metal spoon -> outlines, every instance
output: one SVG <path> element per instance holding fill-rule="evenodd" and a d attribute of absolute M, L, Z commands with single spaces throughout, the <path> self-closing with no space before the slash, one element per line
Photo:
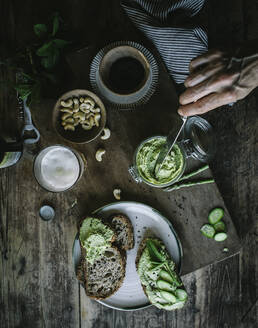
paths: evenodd
<path fill-rule="evenodd" d="M 166 140 L 165 144 L 162 147 L 159 154 L 155 164 L 153 172 L 156 177 L 157 177 L 163 165 L 166 158 L 172 149 L 178 138 L 187 120 L 187 117 L 183 116 L 181 116 L 183 122 L 179 130 L 176 132 L 173 130 L 171 130 L 171 131 L 167 137 Z"/>

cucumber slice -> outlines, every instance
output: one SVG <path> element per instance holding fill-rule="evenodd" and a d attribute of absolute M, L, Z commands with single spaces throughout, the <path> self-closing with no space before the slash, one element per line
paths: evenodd
<path fill-rule="evenodd" d="M 220 222 L 215 223 L 213 226 L 217 233 L 218 232 L 225 232 L 226 230 L 226 226 L 224 222 L 222 221 L 218 221 Z"/>
<path fill-rule="evenodd" d="M 227 234 L 224 232 L 218 232 L 220 233 L 216 233 L 214 237 L 215 240 L 219 242 L 223 241 L 227 239 Z"/>
<path fill-rule="evenodd" d="M 220 221 L 222 218 L 224 214 L 224 210 L 221 208 L 214 208 L 209 214 L 208 219 L 209 223 L 213 225 L 214 224 Z"/>
<path fill-rule="evenodd" d="M 200 230 L 203 235 L 209 238 L 213 238 L 213 237 L 215 233 L 215 229 L 209 224 L 204 224 L 201 228 Z"/>
<path fill-rule="evenodd" d="M 161 270 L 159 274 L 160 277 L 164 280 L 170 282 L 168 283 L 173 283 L 173 280 L 171 276 L 167 271 L 163 270 Z"/>
<path fill-rule="evenodd" d="M 169 291 L 174 291 L 175 288 L 168 282 L 160 279 L 157 282 L 157 287 L 162 290 Z"/>
<path fill-rule="evenodd" d="M 176 303 L 177 301 L 177 299 L 174 294 L 171 293 L 166 291 L 161 290 L 160 293 L 161 297 L 165 300 L 171 303 Z"/>
<path fill-rule="evenodd" d="M 187 295 L 186 291 L 182 289 L 177 289 L 175 293 L 177 298 L 181 301 L 182 301 L 186 300 L 188 296 Z"/>

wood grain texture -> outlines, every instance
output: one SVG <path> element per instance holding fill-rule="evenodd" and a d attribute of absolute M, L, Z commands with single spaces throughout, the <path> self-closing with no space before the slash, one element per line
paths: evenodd
<path fill-rule="evenodd" d="M 184 276 L 184 282 L 190 295 L 189 301 L 183 310 L 169 313 L 152 308 L 131 313 L 125 313 L 112 310 L 86 298 L 84 292 L 73 276 L 70 252 L 76 221 L 92 203 L 98 203 L 98 194 L 102 194 L 106 202 L 112 201 L 112 194 L 102 186 L 91 189 L 87 202 L 84 194 L 76 187 L 68 193 L 57 195 L 44 192 L 33 180 L 27 181 L 21 176 L 31 176 L 32 156 L 38 149 L 31 149 L 17 166 L 0 171 L 0 247 L 1 251 L 0 270 L 0 326 L 9 328 L 18 327 L 84 327 L 88 328 L 139 327 L 148 327 L 252 328 L 257 326 L 258 308 L 257 298 L 258 292 L 258 254 L 257 198 L 258 194 L 257 171 L 257 118 L 258 96 L 257 91 L 230 109 L 225 107 L 207 115 L 217 130 L 220 156 L 212 163 L 212 170 L 227 207 L 244 245 L 239 255 Z M 32 39 L 32 25 L 43 21 L 55 10 L 59 10 L 70 26 L 70 31 L 74 40 L 83 44 L 94 44 L 103 37 L 112 41 L 112 31 L 116 30 L 122 36 L 122 27 L 125 23 L 117 0 L 111 1 L 37 1 L 27 0 L 26 2 L 2 0 L 0 6 L 2 17 L 0 24 L 0 39 L 6 41 L 0 45 L 1 55 L 7 51 Z M 230 46 L 245 40 L 251 39 L 258 36 L 258 7 L 257 0 L 226 0 L 210 0 L 209 5 L 209 47 Z M 13 138 L 17 133 L 15 116 L 12 105 L 12 94 L 1 88 L 0 93 L 0 124 L 6 135 Z M 52 202 L 58 210 L 58 219 L 48 223 L 39 220 L 37 213 L 39 204 L 44 201 Z M 83 199 L 84 205 L 73 206 L 75 199 Z M 8 130 L 5 122 L 13 117 Z M 97 167 L 95 171 L 104 174 L 105 170 Z M 10 73 L 1 71 L 1 80 L 3 75 Z M 118 177 L 114 175 L 115 182 L 119 183 Z M 87 181 L 81 182 L 87 189 Z M 90 156 L 94 155 L 94 150 L 89 151 Z M 114 123 L 109 121 L 111 129 Z M 52 134 L 48 131 L 46 137 Z M 143 132 L 139 139 L 145 136 Z"/>

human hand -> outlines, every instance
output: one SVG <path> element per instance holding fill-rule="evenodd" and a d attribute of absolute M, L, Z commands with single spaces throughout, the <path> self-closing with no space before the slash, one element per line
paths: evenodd
<path fill-rule="evenodd" d="M 202 114 L 218 107 L 235 102 L 247 96 L 252 90 L 258 86 L 258 53 L 247 57 L 236 58 L 234 57 L 229 58 L 225 53 L 217 50 L 210 50 L 205 54 L 198 57 L 191 61 L 189 68 L 190 73 L 184 84 L 185 84 L 186 89 L 179 98 L 180 106 L 178 110 L 179 114 L 183 116 L 188 116 Z"/>

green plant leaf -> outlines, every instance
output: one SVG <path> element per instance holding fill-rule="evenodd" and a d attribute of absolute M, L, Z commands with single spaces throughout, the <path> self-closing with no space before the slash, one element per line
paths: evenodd
<path fill-rule="evenodd" d="M 71 42 L 65 40 L 59 39 L 54 39 L 53 41 L 57 48 L 61 49 L 65 47 L 67 45 L 71 43 Z"/>
<path fill-rule="evenodd" d="M 54 13 L 53 18 L 53 25 L 52 36 L 55 36 L 57 32 L 59 29 L 60 23 L 60 19 L 61 21 L 59 13 L 55 12 L 57 13 Z"/>
<path fill-rule="evenodd" d="M 47 26 L 44 24 L 35 24 L 33 27 L 35 34 L 39 37 L 40 37 L 47 33 Z"/>
<path fill-rule="evenodd" d="M 41 57 L 47 56 L 51 55 L 51 54 L 53 50 L 53 48 L 55 48 L 56 47 L 52 40 L 51 41 L 44 43 L 36 52 L 37 55 Z"/>
<path fill-rule="evenodd" d="M 28 80 L 33 81 L 36 79 L 30 75 L 23 72 L 20 72 L 20 73 L 24 78 Z"/>
<path fill-rule="evenodd" d="M 33 85 L 29 84 L 18 84 L 14 86 L 14 89 L 17 90 L 18 93 L 22 99 L 23 100 L 30 95 L 32 91 Z"/>
<path fill-rule="evenodd" d="M 44 68 L 49 69 L 53 68 L 55 66 L 58 61 L 59 57 L 59 53 L 58 49 L 55 49 L 51 54 L 51 55 L 44 57 L 41 59 L 41 63 Z"/>

